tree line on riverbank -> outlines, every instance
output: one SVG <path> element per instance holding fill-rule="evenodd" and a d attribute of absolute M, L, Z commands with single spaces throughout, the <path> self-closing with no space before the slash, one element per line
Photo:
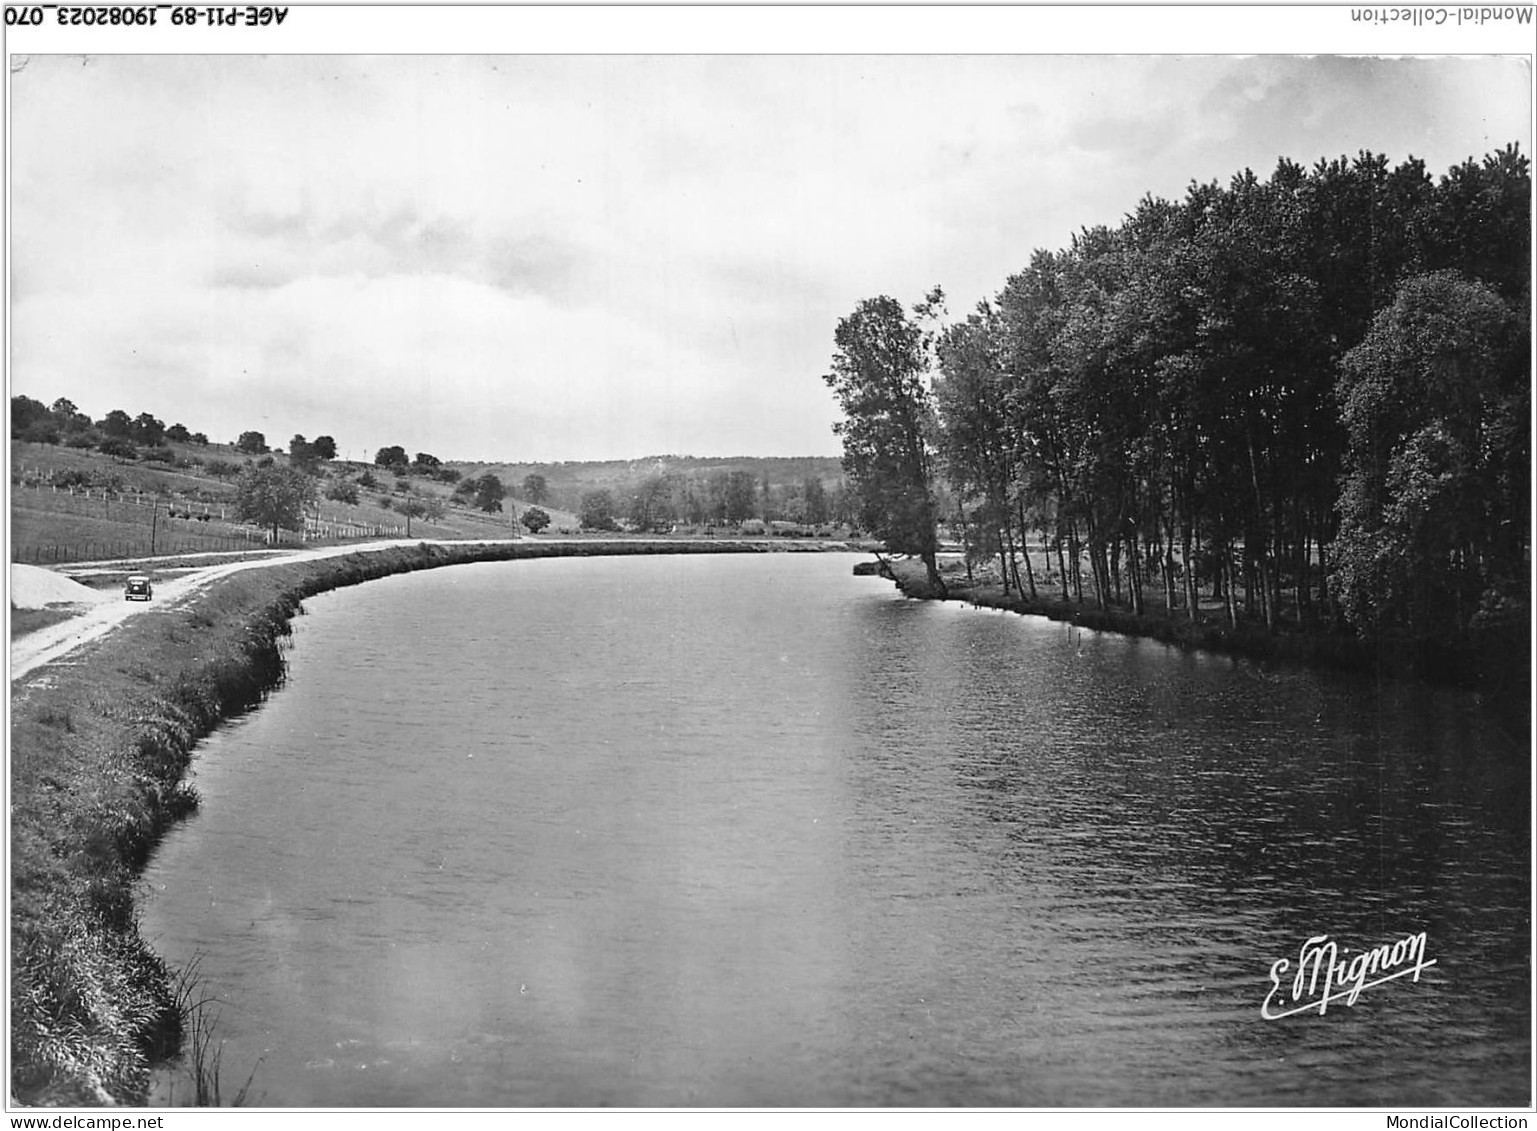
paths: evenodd
<path fill-rule="evenodd" d="M 935 561 L 941 519 L 959 525 L 973 554 L 998 560 L 1004 592 L 1037 600 L 1052 565 L 1061 600 L 1194 621 L 1213 598 L 1227 625 L 1346 633 L 1407 658 L 1421 674 L 1465 674 L 1525 658 L 1529 601 L 1530 161 L 1513 145 L 1433 179 L 1415 158 L 1394 166 L 1371 152 L 1303 167 L 1285 158 L 1265 181 L 1246 170 L 1226 185 L 1194 183 L 1180 202 L 1147 196 L 1118 226 L 1085 228 L 1060 252 L 1041 251 L 965 319 L 949 320 L 938 289 L 909 312 L 887 296 L 863 301 L 837 328 L 830 384 L 843 410 L 844 463 L 868 528 L 926 563 L 931 587 L 944 589 Z M 1045 540 L 1047 561 L 1023 551 L 1029 536 Z"/>

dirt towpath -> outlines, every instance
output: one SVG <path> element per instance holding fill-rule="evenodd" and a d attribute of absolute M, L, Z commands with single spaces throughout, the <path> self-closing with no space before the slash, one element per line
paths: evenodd
<path fill-rule="evenodd" d="M 239 572 L 289 563 L 380 551 L 419 544 L 452 545 L 498 545 L 520 540 L 500 539 L 443 541 L 418 539 L 409 541 L 393 540 L 315 548 L 267 558 L 227 562 L 202 568 L 175 579 L 156 583 L 154 600 L 147 602 L 129 602 L 118 596 L 89 605 L 80 615 L 24 635 L 12 642 L 10 653 L 10 679 L 13 687 L 38 669 L 109 633 L 133 616 L 162 614 L 185 605 L 187 600 L 217 580 Z"/>

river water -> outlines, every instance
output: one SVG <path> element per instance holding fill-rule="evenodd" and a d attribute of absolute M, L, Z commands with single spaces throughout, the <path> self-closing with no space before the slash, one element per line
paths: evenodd
<path fill-rule="evenodd" d="M 312 598 L 296 623 L 287 681 L 261 708 L 212 735 L 195 760 L 202 810 L 168 836 L 145 875 L 144 932 L 173 965 L 199 960 L 204 990 L 217 996 L 225 1096 L 255 1067 L 252 1097 L 265 1106 L 797 1105 L 1244 1106 L 1517 1105 L 1530 1100 L 1529 788 L 1526 752 L 1461 698 L 1237 661 L 1010 614 L 904 600 L 884 580 L 851 577 L 851 556 L 780 554 L 501 562 L 405 575 Z M 1429 967 L 1280 1021 L 1262 1018 L 1272 964 L 1321 934 L 1355 954 L 1424 931 Z M 186 1080 L 165 1077 L 159 1095 L 180 1103 Z"/>

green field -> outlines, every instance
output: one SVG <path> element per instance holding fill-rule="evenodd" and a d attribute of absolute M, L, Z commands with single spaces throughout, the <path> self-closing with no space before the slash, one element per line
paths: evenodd
<path fill-rule="evenodd" d="M 264 543 L 265 532 L 235 520 L 232 482 L 205 469 L 215 461 L 242 468 L 250 459 L 228 446 L 170 445 L 183 467 L 118 460 L 98 453 L 52 445 L 11 441 L 11 561 L 42 565 L 208 551 L 234 551 Z M 441 539 L 504 537 L 527 533 L 515 520 L 528 506 L 509 496 L 501 513 L 483 513 L 454 500 L 451 485 L 420 476 L 398 477 L 368 465 L 335 461 L 321 468 L 321 497 L 305 536 L 284 531 L 283 544 L 327 544 L 405 536 Z M 378 480 L 374 488 L 360 488 L 358 505 L 323 499 L 325 489 L 344 481 L 355 481 L 366 472 Z M 575 532 L 579 524 L 574 514 L 545 506 L 552 519 L 550 533 Z M 399 510 L 409 496 L 440 509 L 440 516 L 408 518 Z"/>

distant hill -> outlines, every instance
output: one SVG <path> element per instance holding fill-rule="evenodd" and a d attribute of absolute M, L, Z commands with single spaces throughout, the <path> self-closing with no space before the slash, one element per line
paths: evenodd
<path fill-rule="evenodd" d="M 578 509 L 581 493 L 607 487 L 619 497 L 629 497 L 644 479 L 661 475 L 706 481 L 714 476 L 742 472 L 750 473 L 760 485 L 766 481 L 771 488 L 793 488 L 815 478 L 831 491 L 845 476 L 838 457 L 700 457 L 668 454 L 629 460 L 534 462 L 474 462 L 444 461 L 467 477 L 494 473 L 516 494 L 526 476 L 533 474 L 544 476 L 553 502 L 570 510 Z"/>
<path fill-rule="evenodd" d="M 539 463 L 443 462 L 444 476 L 336 459 L 318 465 L 319 497 L 311 517 L 311 540 L 415 535 L 440 538 L 506 536 L 531 503 L 522 490 L 526 475 L 544 475 L 548 492 L 540 507 L 549 515 L 552 535 L 578 530 L 582 494 L 602 487 L 613 492 L 616 517 L 624 521 L 645 480 L 666 476 L 674 513 L 681 520 L 690 512 L 689 499 L 719 498 L 719 480 L 744 473 L 752 478 L 745 517 L 803 521 L 794 500 L 805 498 L 807 481 L 820 481 L 831 504 L 845 495 L 840 460 L 829 457 L 698 457 L 667 455 L 634 460 Z M 101 439 L 82 428 L 48 442 L 12 437 L 10 529 L 13 561 L 49 565 L 85 560 L 235 550 L 263 542 L 266 532 L 237 521 L 233 509 L 234 477 L 255 458 L 231 445 L 208 442 L 163 441 L 157 448 L 129 443 L 118 456 L 67 441 Z M 453 471 L 463 480 L 495 473 L 507 491 L 502 510 L 489 514 L 476 509 L 470 496 L 458 490 Z M 275 452 L 270 458 L 279 463 L 291 462 L 288 455 Z M 828 516 L 847 513 L 832 506 Z"/>
<path fill-rule="evenodd" d="M 428 456 L 407 466 L 376 466 L 378 458 L 409 458 L 403 448 L 385 448 L 368 462 L 300 455 L 321 479 L 311 538 L 414 533 L 436 537 L 474 536 L 509 528 L 534 500 L 525 497 L 524 480 L 535 473 L 546 480 L 541 504 L 555 533 L 576 528 L 584 494 L 603 488 L 612 493 L 613 518 L 646 529 L 663 529 L 675 523 L 734 523 L 748 519 L 812 524 L 853 521 L 841 461 L 836 457 L 700 457 L 672 454 L 608 461 L 467 461 Z M 11 397 L 11 483 L 18 492 L 10 512 L 14 560 L 54 563 L 103 555 L 138 557 L 173 543 L 182 551 L 218 550 L 263 534 L 236 521 L 231 507 L 235 476 L 256 458 L 288 464 L 295 453 L 269 448 L 265 435 L 247 431 L 236 444 L 220 444 L 178 423 L 168 426 L 150 413 L 115 410 L 95 421 L 65 397 L 49 405 L 28 396 Z M 476 509 L 469 481 L 491 473 L 501 481 L 507 501 L 491 515 Z M 333 457 L 337 446 L 333 437 L 292 437 L 308 453 L 323 441 Z"/>

